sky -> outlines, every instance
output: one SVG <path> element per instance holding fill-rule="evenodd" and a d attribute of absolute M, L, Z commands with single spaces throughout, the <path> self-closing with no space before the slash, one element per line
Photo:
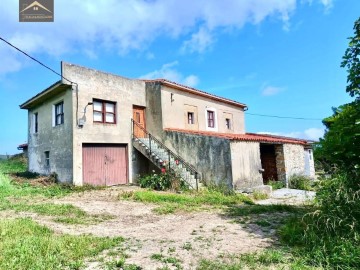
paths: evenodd
<path fill-rule="evenodd" d="M 352 101 L 345 91 L 347 72 L 339 66 L 348 44 L 348 37 L 353 35 L 353 24 L 360 14 L 360 0 L 148 0 L 54 0 L 54 22 L 42 23 L 19 23 L 19 0 L 1 0 L 0 36 L 60 73 L 60 62 L 64 61 L 131 78 L 163 78 L 187 85 L 217 95 L 239 101 L 248 105 L 245 121 L 246 132 L 267 133 L 316 140 L 323 135 L 325 129 L 320 120 L 333 114 L 331 108 Z M 58 76 L 29 59 L 0 40 L 0 154 L 13 154 L 18 152 L 17 145 L 27 141 L 27 111 L 19 109 L 19 105 L 58 80 Z M 315 119 L 309 120 L 284 119 L 253 115 L 255 114 Z"/>

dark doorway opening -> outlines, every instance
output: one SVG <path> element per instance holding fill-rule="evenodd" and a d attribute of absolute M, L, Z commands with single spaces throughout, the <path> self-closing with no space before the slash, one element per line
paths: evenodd
<path fill-rule="evenodd" d="M 275 145 L 267 144 L 260 144 L 260 154 L 262 167 L 264 170 L 262 174 L 263 178 L 264 184 L 267 184 L 270 180 L 275 181 L 279 180 L 278 179 L 277 168 L 276 164 L 276 160 Z"/>

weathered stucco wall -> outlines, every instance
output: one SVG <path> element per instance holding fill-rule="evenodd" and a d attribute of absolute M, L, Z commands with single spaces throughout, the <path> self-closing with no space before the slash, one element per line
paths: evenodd
<path fill-rule="evenodd" d="M 285 162 L 286 172 L 286 178 L 288 179 L 293 175 L 297 174 L 300 175 L 304 175 L 305 173 L 304 151 L 304 147 L 302 145 L 288 144 L 283 144 L 283 149 Z"/>
<path fill-rule="evenodd" d="M 230 140 L 209 136 L 201 136 L 177 132 L 165 131 L 164 134 L 164 141 L 166 146 L 176 153 L 177 153 L 186 161 L 197 169 L 202 175 L 202 179 L 207 182 L 213 182 L 217 184 L 223 183 L 232 188 L 232 177 Z"/>
<path fill-rule="evenodd" d="M 163 128 L 171 128 L 182 129 L 199 130 L 204 131 L 209 130 L 207 127 L 207 118 L 206 109 L 214 110 L 216 114 L 215 127 L 214 131 L 224 133 L 234 133 L 241 134 L 245 133 L 244 120 L 244 112 L 242 108 L 227 104 L 204 97 L 196 95 L 175 89 L 166 86 L 162 86 L 161 94 L 162 116 L 162 120 Z M 187 114 L 189 106 L 192 106 L 190 111 L 195 112 L 195 122 L 191 128 L 187 123 Z M 229 129 L 226 127 L 225 118 L 231 119 L 231 128 Z"/>
<path fill-rule="evenodd" d="M 259 170 L 262 168 L 260 156 L 260 144 L 257 142 L 245 142 L 233 141 L 230 143 L 231 151 L 231 161 L 232 167 L 233 185 L 235 189 L 240 189 L 253 187 L 263 185 L 263 181 L 261 172 Z"/>
<path fill-rule="evenodd" d="M 146 82 L 146 112 L 145 110 L 146 118 L 146 129 L 153 135 L 158 138 L 162 138 L 163 128 L 162 112 L 161 89 L 161 84 L 157 82 Z"/>
<path fill-rule="evenodd" d="M 56 171 L 59 180 L 61 182 L 71 183 L 73 178 L 72 161 L 72 147 L 73 143 L 72 136 L 73 132 L 72 121 L 72 91 L 69 85 L 69 89 L 62 93 L 48 100 L 39 106 L 28 111 L 28 166 L 29 171 L 37 172 L 41 174 L 49 174 Z M 64 102 L 64 124 L 53 126 L 53 119 L 54 117 L 53 106 L 62 101 Z M 38 113 L 38 132 L 34 133 L 34 113 Z M 45 155 L 45 151 L 49 151 L 49 160 L 50 166 L 46 166 Z"/>
<path fill-rule="evenodd" d="M 74 170 L 73 178 L 76 185 L 82 185 L 82 144 L 87 143 L 128 144 L 128 152 L 129 182 L 133 182 L 133 173 L 132 168 L 133 156 L 131 144 L 132 129 L 131 120 L 133 112 L 133 105 L 142 106 L 146 106 L 145 97 L 145 82 L 138 80 L 134 80 L 70 64 L 62 63 L 62 68 L 63 76 L 78 84 L 78 113 L 78 118 L 86 119 L 85 125 L 79 129 L 76 124 L 76 114 L 73 115 L 73 124 L 74 134 L 73 138 L 74 152 L 73 166 Z M 83 113 L 84 108 L 88 102 L 92 102 L 94 98 L 97 99 L 116 102 L 116 124 L 93 123 L 93 107 L 88 105 L 86 114 Z M 73 91 L 73 110 L 76 111 L 76 91 Z"/>

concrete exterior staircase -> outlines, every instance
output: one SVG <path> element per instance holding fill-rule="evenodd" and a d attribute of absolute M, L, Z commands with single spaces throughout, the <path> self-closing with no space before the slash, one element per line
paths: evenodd
<path fill-rule="evenodd" d="M 179 156 L 174 153 L 159 141 L 146 131 L 146 138 L 138 138 L 133 135 L 133 146 L 146 157 L 155 165 L 160 169 L 164 168 L 167 172 L 169 171 L 173 173 L 187 183 L 190 189 L 198 189 L 199 185 L 198 178 L 199 180 L 199 174 L 192 166 L 187 163 Z"/>

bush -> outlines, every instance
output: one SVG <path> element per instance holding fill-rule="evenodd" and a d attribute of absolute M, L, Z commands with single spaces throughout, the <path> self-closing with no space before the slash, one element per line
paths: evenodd
<path fill-rule="evenodd" d="M 320 181 L 315 202 L 315 210 L 306 214 L 301 218 L 289 220 L 285 226 L 280 231 L 282 238 L 286 243 L 298 247 L 299 254 L 303 254 L 306 258 L 309 264 L 313 264 L 332 269 L 360 269 L 360 184 L 358 175 L 343 173 L 335 176 L 329 179 L 324 179 Z"/>
<path fill-rule="evenodd" d="M 221 182 L 217 184 L 213 181 L 206 183 L 206 188 L 207 186 L 208 191 L 213 192 L 218 192 L 224 195 L 229 196 L 235 195 L 236 193 L 234 190 L 223 182 Z"/>
<path fill-rule="evenodd" d="M 156 190 L 168 190 L 170 189 L 178 191 L 179 190 L 184 190 L 188 189 L 188 185 L 180 178 L 168 173 L 163 173 L 159 174 L 155 174 L 147 175 L 142 177 L 138 180 L 141 188 L 148 188 Z"/>
<path fill-rule="evenodd" d="M 306 176 L 302 175 L 292 175 L 289 179 L 289 188 L 304 190 L 312 190 L 311 183 L 312 183 L 312 179 Z"/>
<path fill-rule="evenodd" d="M 272 188 L 274 190 L 280 189 L 285 187 L 285 183 L 283 181 L 279 181 L 271 180 L 268 182 L 268 186 L 269 184 Z"/>

